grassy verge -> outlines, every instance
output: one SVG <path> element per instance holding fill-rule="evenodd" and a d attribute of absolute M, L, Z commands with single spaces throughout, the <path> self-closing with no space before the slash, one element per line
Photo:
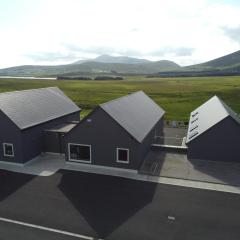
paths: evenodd
<path fill-rule="evenodd" d="M 167 113 L 166 118 L 170 120 L 188 120 L 189 113 L 195 108 L 214 95 L 218 95 L 237 112 L 240 112 L 240 77 L 209 77 L 187 78 L 158 78 L 148 79 L 141 77 L 130 77 L 122 81 L 67 81 L 45 80 L 34 80 L 12 79 L 0 79 L 0 92 L 44 87 L 57 86 L 65 92 L 77 105 L 86 110 L 84 111 L 84 115 L 99 104 L 113 99 L 135 91 L 142 90 L 145 92 L 163 108 L 165 109 Z"/>

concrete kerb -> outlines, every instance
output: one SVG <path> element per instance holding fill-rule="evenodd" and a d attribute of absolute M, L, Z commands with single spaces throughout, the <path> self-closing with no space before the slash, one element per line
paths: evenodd
<path fill-rule="evenodd" d="M 201 181 L 181 178 L 177 178 L 161 176 L 155 176 L 143 174 L 140 174 L 136 171 L 131 170 L 127 169 L 124 170 L 116 168 L 96 166 L 76 163 L 66 163 L 59 166 L 59 170 L 66 170 L 83 172 L 113 176 L 142 181 L 144 181 L 165 184 L 179 186 L 194 188 L 210 190 L 225 192 L 240 194 L 240 187 L 231 185 Z M 27 174 L 37 175 L 42 176 L 49 176 L 55 173 L 57 171 L 51 171 L 53 172 L 44 175 L 39 174 L 34 167 L 36 168 L 36 166 L 33 166 L 33 171 L 31 173 L 29 163 L 25 165 L 21 164 L 8 164 L 4 163 L 0 168 L 3 169 L 16 172 L 21 172 Z M 37 163 L 37 158 L 34 158 L 31 162 L 33 165 Z M 24 172 L 24 166 L 28 168 Z M 6 167 L 7 164 L 10 167 Z"/>
<path fill-rule="evenodd" d="M 240 194 L 240 187 L 236 186 L 229 185 L 225 184 L 221 184 L 209 182 L 203 182 L 195 180 L 184 179 L 167 177 L 162 176 L 160 177 L 145 175 L 141 175 L 143 176 L 138 179 L 135 180 L 140 180 L 145 181 L 158 183 L 172 185 L 185 187 L 202 189 L 209 190 L 224 192 L 226 192 Z"/>
<path fill-rule="evenodd" d="M 155 176 L 147 175 L 129 171 L 112 171 L 112 169 L 104 168 L 98 168 L 93 167 L 91 171 L 87 171 L 86 167 L 85 169 L 76 168 L 73 166 L 77 163 L 72 164 L 67 163 L 64 168 L 65 170 L 69 170 L 82 172 L 86 172 L 96 174 L 100 174 L 125 178 L 140 181 L 144 181 L 170 185 L 186 187 L 193 188 L 209 190 L 233 193 L 240 194 L 240 187 L 236 186 L 226 185 L 228 184 L 222 184 L 207 182 L 203 182 L 195 180 L 184 179 L 167 177 L 159 176 L 161 177 Z M 93 166 L 88 166 L 88 170 L 91 167 Z M 101 169 L 100 171 L 98 170 Z"/>

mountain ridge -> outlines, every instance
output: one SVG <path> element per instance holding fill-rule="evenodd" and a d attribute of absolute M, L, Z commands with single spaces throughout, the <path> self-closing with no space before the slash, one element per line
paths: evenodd
<path fill-rule="evenodd" d="M 113 56 L 105 54 L 103 55 L 101 55 L 93 59 L 84 60 L 80 60 L 73 63 L 74 64 L 79 64 L 87 62 L 91 62 L 108 63 L 116 63 L 135 64 L 144 63 L 148 63 L 152 62 L 152 61 L 145 59 L 129 57 L 130 56 Z"/>
<path fill-rule="evenodd" d="M 0 69 L 0 75 L 13 76 L 34 76 L 49 75 L 54 76 L 63 75 L 79 75 L 88 73 L 89 74 L 138 74 L 150 74 L 155 73 L 161 71 L 176 71 L 182 68 L 181 66 L 171 61 L 166 60 L 156 61 L 151 61 L 147 60 L 128 57 L 114 57 L 108 58 L 108 61 L 122 61 L 121 63 L 117 62 L 103 62 L 107 55 L 100 56 L 100 60 L 98 63 L 99 57 L 97 59 L 97 61 L 92 60 L 85 60 L 80 63 L 76 63 L 63 65 L 50 66 L 44 65 L 26 65 Z M 126 60 L 129 63 L 125 63 Z"/>
<path fill-rule="evenodd" d="M 236 68 L 240 68 L 240 50 L 234 52 L 217 58 L 206 62 L 194 65 L 187 66 L 186 68 L 200 70 L 198 69 L 207 70 L 232 70 Z"/>
<path fill-rule="evenodd" d="M 216 72 L 239 73 L 240 75 L 240 50 L 227 55 L 199 64 L 182 67 L 174 62 L 166 60 L 152 61 L 145 59 L 141 59 L 124 56 L 119 56 L 101 55 L 94 59 L 82 60 L 69 64 L 52 66 L 46 65 L 25 65 L 1 69 L 0 70 L 0 75 L 3 76 L 57 76 L 61 75 L 70 76 L 75 76 L 84 74 L 87 75 L 98 75 L 105 74 L 109 75 L 128 74 L 146 74 L 144 75 L 166 72 L 175 72 L 179 73 L 184 72 L 201 72 L 211 72 L 218 71 Z"/>

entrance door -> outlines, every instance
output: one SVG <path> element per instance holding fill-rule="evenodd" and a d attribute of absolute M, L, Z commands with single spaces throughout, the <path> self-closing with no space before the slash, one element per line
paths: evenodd
<path fill-rule="evenodd" d="M 55 131 L 46 131 L 44 132 L 43 141 L 43 152 L 55 153 L 64 154 L 65 152 L 65 137 L 64 133 L 59 132 Z"/>
<path fill-rule="evenodd" d="M 62 133 L 58 133 L 59 145 L 59 152 L 60 154 L 64 154 L 65 152 L 65 137 L 64 139 L 65 135 Z"/>

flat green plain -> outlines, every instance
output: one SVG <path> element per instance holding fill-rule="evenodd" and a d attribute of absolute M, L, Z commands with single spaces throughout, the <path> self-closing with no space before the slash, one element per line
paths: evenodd
<path fill-rule="evenodd" d="M 192 111 L 211 97 L 216 95 L 223 99 L 235 112 L 240 113 L 240 77 L 207 77 L 185 78 L 156 78 L 134 77 L 128 77 L 124 80 L 118 81 L 92 81 L 46 80 L 12 79 L 0 79 L 0 92 L 20 90 L 53 86 L 57 86 L 79 106 L 84 110 L 82 115 L 85 115 L 98 105 L 105 102 L 125 95 L 139 90 L 143 90 L 147 94 L 166 111 L 166 119 L 171 120 L 179 120 L 188 121 L 189 113 Z"/>

